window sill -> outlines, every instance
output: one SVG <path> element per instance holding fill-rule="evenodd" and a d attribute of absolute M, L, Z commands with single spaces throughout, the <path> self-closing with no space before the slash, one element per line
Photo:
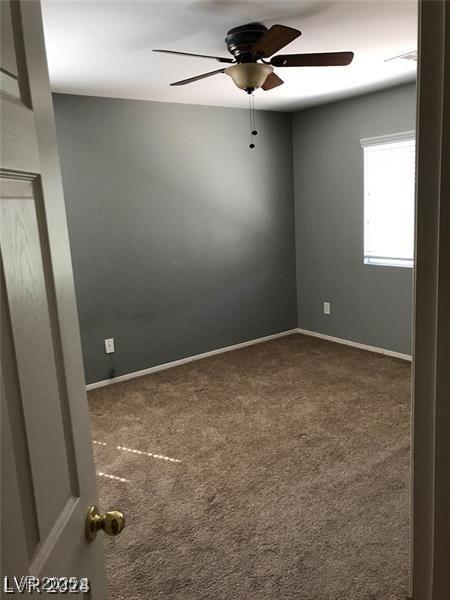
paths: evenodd
<path fill-rule="evenodd" d="M 378 257 L 364 257 L 364 264 L 369 265 L 391 267 L 400 267 L 414 269 L 414 259 L 401 259 Z"/>

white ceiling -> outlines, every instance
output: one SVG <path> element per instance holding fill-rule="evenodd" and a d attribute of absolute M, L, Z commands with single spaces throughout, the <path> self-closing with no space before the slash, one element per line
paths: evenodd
<path fill-rule="evenodd" d="M 77 94 L 235 107 L 247 107 L 247 95 L 235 87 L 230 78 L 222 74 L 182 87 L 168 87 L 170 82 L 220 68 L 220 64 L 211 60 L 153 53 L 151 48 L 161 48 L 216 55 L 229 56 L 223 39 L 231 27 L 253 21 L 260 21 L 267 25 L 279 23 L 300 29 L 304 34 L 284 49 L 281 53 L 341 51 L 353 50 L 356 58 L 349 67 L 317 68 L 278 68 L 277 73 L 285 80 L 285 85 L 267 92 L 259 90 L 255 94 L 256 109 L 291 110 L 386 87 L 415 79 L 416 63 L 402 59 L 385 62 L 386 59 L 417 49 L 417 0 L 399 0 L 392 2 L 373 0 L 322 1 L 246 0 L 118 0 L 43 0 L 44 26 L 52 87 L 54 91 Z"/>

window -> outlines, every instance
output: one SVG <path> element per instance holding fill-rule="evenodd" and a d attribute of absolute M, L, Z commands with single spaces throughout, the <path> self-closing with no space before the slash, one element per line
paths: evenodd
<path fill-rule="evenodd" d="M 414 257 L 414 214 L 415 192 L 415 135 L 413 131 L 399 134 L 364 139 L 360 141 L 364 152 L 364 263 L 369 264 L 394 266 L 413 267 Z"/>

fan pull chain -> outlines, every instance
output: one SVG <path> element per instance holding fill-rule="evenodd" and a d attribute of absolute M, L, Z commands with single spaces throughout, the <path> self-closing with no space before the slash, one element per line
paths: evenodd
<path fill-rule="evenodd" d="M 254 99 L 254 98 L 253 94 L 249 94 L 249 107 L 250 129 L 250 142 L 249 147 L 253 149 L 255 145 L 253 141 L 253 136 L 257 135 L 255 116 Z"/>

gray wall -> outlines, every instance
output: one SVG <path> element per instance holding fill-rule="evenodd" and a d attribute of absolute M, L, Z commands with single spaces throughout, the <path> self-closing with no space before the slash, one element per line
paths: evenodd
<path fill-rule="evenodd" d="M 240 110 L 63 95 L 55 95 L 55 103 L 58 139 L 69 227 L 87 382 L 108 378 L 111 360 L 104 354 L 103 339 L 115 337 L 114 363 L 121 374 L 296 327 L 296 299 L 291 114 L 258 111 L 256 149 L 248 149 L 248 111 Z"/>
<path fill-rule="evenodd" d="M 363 153 L 359 143 L 362 138 L 415 129 L 415 110 L 416 106 L 415 85 L 411 84 L 295 113 L 293 122 L 297 284 L 298 288 L 298 327 L 404 353 L 411 352 L 412 282 L 412 269 L 363 265 Z M 323 301 L 330 301 L 332 313 L 329 317 L 323 314 Z"/>

